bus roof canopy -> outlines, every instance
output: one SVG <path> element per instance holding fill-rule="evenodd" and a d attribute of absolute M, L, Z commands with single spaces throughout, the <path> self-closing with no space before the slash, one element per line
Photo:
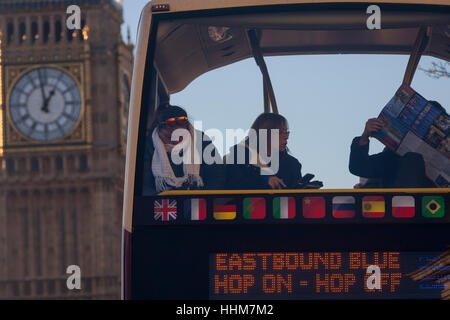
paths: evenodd
<path fill-rule="evenodd" d="M 411 54 L 420 27 L 428 27 L 426 45 L 422 49 L 422 54 L 450 61 L 450 0 L 435 0 L 431 6 L 429 1 L 401 0 L 377 1 L 377 4 L 386 3 L 386 7 L 381 6 L 381 30 L 370 30 L 366 27 L 369 16 L 365 10 L 371 3 L 367 1 L 327 1 L 317 0 L 313 1 L 273 0 L 265 1 L 181 0 L 161 1 L 152 1 L 146 11 L 156 4 L 169 4 L 171 10 L 157 13 L 162 18 L 167 13 L 226 8 L 241 8 L 234 14 L 227 10 L 223 15 L 183 15 L 176 19 L 163 19 L 159 22 L 157 36 L 157 50 L 155 56 L 155 62 L 162 81 L 169 93 L 176 93 L 182 90 L 197 77 L 209 71 L 253 56 L 248 34 L 248 30 L 256 30 L 263 56 L 311 54 Z M 290 7 L 284 10 L 282 6 L 269 11 L 244 10 L 248 6 L 254 7 L 278 4 L 307 4 L 300 10 Z M 397 7 L 391 4 L 411 5 Z M 326 2 L 325 6 L 315 5 Z M 349 2 L 355 2 L 354 7 Z M 435 4 L 443 5 L 438 8 Z"/>

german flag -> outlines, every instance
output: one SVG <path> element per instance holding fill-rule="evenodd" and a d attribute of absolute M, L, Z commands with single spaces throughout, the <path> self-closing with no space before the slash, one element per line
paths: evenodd
<path fill-rule="evenodd" d="M 226 199 L 215 199 L 213 209 L 213 215 L 215 220 L 232 220 L 236 218 L 236 205 L 233 200 L 230 201 Z"/>

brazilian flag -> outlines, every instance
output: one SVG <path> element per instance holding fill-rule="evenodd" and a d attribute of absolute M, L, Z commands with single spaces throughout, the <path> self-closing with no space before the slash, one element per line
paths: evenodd
<path fill-rule="evenodd" d="M 444 198 L 440 196 L 425 196 L 422 200 L 422 214 L 424 217 L 431 218 L 440 218 L 444 217 L 445 211 L 445 205 Z"/>

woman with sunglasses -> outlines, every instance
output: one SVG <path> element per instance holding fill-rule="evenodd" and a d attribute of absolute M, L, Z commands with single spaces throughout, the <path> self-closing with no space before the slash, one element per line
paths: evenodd
<path fill-rule="evenodd" d="M 189 121 L 186 111 L 180 107 L 164 104 L 159 107 L 155 114 L 146 139 L 146 147 L 144 159 L 144 194 L 153 194 L 162 192 L 167 190 L 186 189 L 219 189 L 223 188 L 223 184 L 224 176 L 222 172 L 222 167 L 215 164 L 209 165 L 203 162 L 194 159 L 202 159 L 203 150 L 209 146 L 209 150 L 211 150 L 211 140 L 202 132 L 195 130 Z M 180 157 L 185 152 L 191 156 L 190 160 L 182 163 L 173 160 L 172 152 L 174 149 L 181 150 Z M 185 129 L 186 136 L 180 135 L 178 140 L 172 140 L 173 132 L 178 129 Z M 213 145 L 212 155 L 214 156 L 217 151 Z M 198 145 L 202 145 L 202 150 L 199 150 Z M 180 130 L 174 133 L 184 133 Z M 194 143 L 200 139 L 201 143 Z"/>
<path fill-rule="evenodd" d="M 301 170 L 302 166 L 298 160 L 288 153 L 287 142 L 290 134 L 287 119 L 278 114 L 270 113 L 264 113 L 259 115 L 252 125 L 251 129 L 256 135 L 256 147 L 257 151 L 252 148 L 249 135 L 244 141 L 230 149 L 230 153 L 226 157 L 232 157 L 234 160 L 226 159 L 226 187 L 230 189 L 276 189 L 319 188 L 324 185 L 319 181 L 309 182 L 315 176 L 308 174 L 302 177 Z M 263 142 L 266 144 L 267 155 L 273 159 L 271 152 L 278 152 L 279 166 L 272 168 L 270 163 L 265 162 L 260 153 Z M 271 135 L 274 130 L 278 130 L 278 140 L 275 146 L 271 147 Z M 243 148 L 245 155 L 245 163 L 238 163 L 239 148 Z M 267 138 L 264 142 L 260 138 L 259 130 L 267 130 Z M 254 157 L 258 160 L 252 162 L 250 157 Z M 269 172 L 275 170 L 277 172 Z"/>

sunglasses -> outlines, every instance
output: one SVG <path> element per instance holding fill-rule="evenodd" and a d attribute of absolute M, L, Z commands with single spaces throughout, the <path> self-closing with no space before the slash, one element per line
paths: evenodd
<path fill-rule="evenodd" d="M 188 124 L 188 117 L 186 116 L 182 116 L 180 117 L 176 117 L 170 118 L 159 124 L 169 127 L 174 127 L 178 125 L 185 126 Z"/>

